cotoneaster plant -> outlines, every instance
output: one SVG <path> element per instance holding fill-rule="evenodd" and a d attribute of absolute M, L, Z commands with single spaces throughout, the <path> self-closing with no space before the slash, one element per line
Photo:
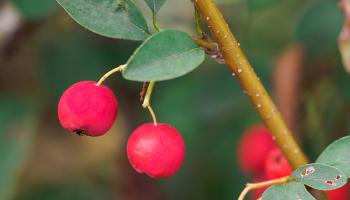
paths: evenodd
<path fill-rule="evenodd" d="M 206 54 L 220 63 L 227 65 L 233 76 L 237 78 L 241 84 L 244 92 L 253 104 L 276 144 L 294 171 L 287 176 L 257 183 L 249 183 L 237 199 L 242 200 L 250 190 L 271 186 L 262 194 L 262 200 L 297 199 L 309 200 L 314 199 L 306 189 L 305 185 L 318 190 L 334 190 L 340 188 L 346 184 L 350 173 L 349 159 L 350 137 L 343 138 L 330 145 L 314 163 L 309 164 L 308 160 L 292 135 L 260 80 L 254 71 L 220 11 L 213 0 L 192 0 L 194 7 L 194 18 L 198 34 L 194 35 L 172 29 L 161 29 L 158 24 L 157 14 L 166 0 L 144 0 L 153 13 L 152 20 L 155 32 L 149 30 L 147 22 L 142 13 L 132 0 L 57 0 L 70 16 L 81 25 L 95 33 L 111 38 L 143 41 L 126 63 L 122 64 L 106 73 L 98 82 L 88 81 L 78 82 L 66 90 L 61 97 L 58 108 L 58 114 L 61 125 L 69 131 L 88 136 L 101 136 L 109 130 L 116 118 L 118 107 L 116 98 L 112 91 L 102 84 L 105 79 L 117 72 L 121 72 L 123 77 L 128 80 L 149 83 L 142 106 L 149 111 L 153 119 L 153 123 L 143 124 L 132 133 L 127 143 L 127 154 L 132 167 L 137 171 L 148 175 L 154 178 L 167 178 L 172 176 L 179 170 L 185 155 L 185 146 L 181 136 L 172 126 L 162 123 L 157 123 L 156 115 L 150 104 L 151 95 L 156 81 L 164 81 L 183 76 L 192 71 L 202 63 Z M 272 146 L 271 139 L 261 139 L 267 142 L 259 143 L 260 139 L 253 139 L 257 136 L 251 135 L 243 139 L 238 155 L 241 167 L 248 173 L 257 173 L 259 167 L 264 168 L 267 152 Z M 272 161 L 268 161 L 267 168 L 275 170 L 275 166 L 285 166 L 286 162 L 272 154 Z M 205 23 L 208 29 L 203 28 Z M 203 31 L 209 30 L 210 34 Z"/>

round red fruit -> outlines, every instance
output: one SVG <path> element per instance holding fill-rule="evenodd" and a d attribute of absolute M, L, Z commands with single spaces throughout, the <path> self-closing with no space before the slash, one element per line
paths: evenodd
<path fill-rule="evenodd" d="M 350 198 L 350 185 L 348 182 L 346 185 L 338 189 L 334 190 L 326 191 L 327 196 L 329 200 L 349 200 Z"/>
<path fill-rule="evenodd" d="M 181 136 L 177 130 L 169 125 L 162 123 L 155 125 L 152 123 L 147 123 L 138 127 L 129 137 L 127 145 L 127 156 L 133 168 L 139 173 L 144 173 L 153 178 L 168 178 L 175 174 L 179 169 L 184 159 L 185 149 L 185 145 Z"/>
<path fill-rule="evenodd" d="M 288 176 L 292 173 L 292 169 L 287 160 L 284 156 L 279 148 L 275 148 L 271 150 L 267 156 L 265 163 L 265 173 L 268 179 L 274 179 L 281 178 L 287 176 Z"/>
<path fill-rule="evenodd" d="M 253 126 L 243 133 L 238 145 L 238 163 L 241 169 L 246 173 L 250 175 L 259 174 L 263 173 L 263 169 L 266 157 L 270 150 L 276 147 L 276 146 L 268 129 L 263 125 L 257 125 Z"/>
<path fill-rule="evenodd" d="M 58 117 L 61 124 L 66 130 L 82 135 L 93 136 L 100 136 L 106 133 L 112 126 L 116 118 L 118 110 L 118 105 L 117 100 L 113 92 L 107 87 L 103 85 L 97 85 L 97 83 L 92 81 L 82 81 L 73 85 L 66 90 L 61 97 L 58 106 Z"/>

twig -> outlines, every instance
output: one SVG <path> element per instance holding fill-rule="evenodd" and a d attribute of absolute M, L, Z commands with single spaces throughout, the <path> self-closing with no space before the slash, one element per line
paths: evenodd
<path fill-rule="evenodd" d="M 280 148 L 293 168 L 296 168 L 307 163 L 308 161 L 306 157 L 296 142 L 277 109 L 275 105 L 268 94 L 239 46 L 239 44 L 232 33 L 229 27 L 213 0 L 194 0 L 195 5 L 206 23 L 216 41 L 228 67 L 232 72 L 237 77 L 246 93 L 255 107 L 266 125 L 270 130 Z"/>

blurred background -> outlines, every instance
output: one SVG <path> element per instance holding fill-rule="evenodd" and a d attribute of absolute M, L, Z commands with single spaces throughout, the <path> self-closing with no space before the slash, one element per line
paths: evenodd
<path fill-rule="evenodd" d="M 186 157 L 182 167 L 175 177 L 163 180 L 154 180 L 136 173 L 128 163 L 125 150 L 128 134 L 141 123 L 151 121 L 149 114 L 142 109 L 139 94 L 143 83 L 122 80 L 120 75 L 112 76 L 106 83 L 118 96 L 120 111 L 115 125 L 109 133 L 99 138 L 81 137 L 66 131 L 59 126 L 56 110 L 59 97 L 65 89 L 74 83 L 83 80 L 97 80 L 107 71 L 117 65 L 124 63 L 140 43 L 104 38 L 86 30 L 74 22 L 54 0 L 1 0 L 0 8 L 0 200 L 98 200 L 102 199 L 153 200 L 235 199 L 248 181 L 253 181 L 253 177 L 245 176 L 238 167 L 236 151 L 240 136 L 249 127 L 260 122 L 259 116 L 226 66 L 218 64 L 209 58 L 197 69 L 188 75 L 177 79 L 158 83 L 151 101 L 160 121 L 171 124 L 181 132 L 186 144 Z M 344 70 L 337 44 L 337 40 L 344 21 L 344 16 L 336 0 L 217 0 L 226 18 L 260 78 L 271 94 L 297 139 L 313 161 L 331 141 L 350 133 L 350 77 Z M 189 0 L 168 0 L 159 14 L 161 28 L 174 28 L 194 34 L 193 8 Z M 151 14 L 142 0 L 135 0 L 146 16 L 151 28 Z"/>

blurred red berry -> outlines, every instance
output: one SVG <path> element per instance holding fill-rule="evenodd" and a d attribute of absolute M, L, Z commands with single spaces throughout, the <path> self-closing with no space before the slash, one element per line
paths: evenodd
<path fill-rule="evenodd" d="M 237 155 L 238 159 L 238 163 L 240 167 L 243 171 L 249 175 L 260 174 L 264 172 L 264 166 L 265 160 L 267 156 L 271 149 L 275 148 L 276 146 L 268 129 L 263 125 L 255 125 L 250 128 L 244 132 L 239 142 L 238 147 Z"/>
<path fill-rule="evenodd" d="M 350 185 L 348 182 L 346 185 L 338 189 L 334 190 L 326 191 L 327 196 L 329 200 L 349 200 L 350 198 Z"/>
<path fill-rule="evenodd" d="M 274 179 L 283 177 L 288 176 L 292 173 L 292 169 L 287 160 L 282 153 L 280 149 L 276 147 L 277 148 L 272 149 L 267 156 L 266 160 L 265 161 L 265 173 L 267 178 L 270 179 Z"/>

